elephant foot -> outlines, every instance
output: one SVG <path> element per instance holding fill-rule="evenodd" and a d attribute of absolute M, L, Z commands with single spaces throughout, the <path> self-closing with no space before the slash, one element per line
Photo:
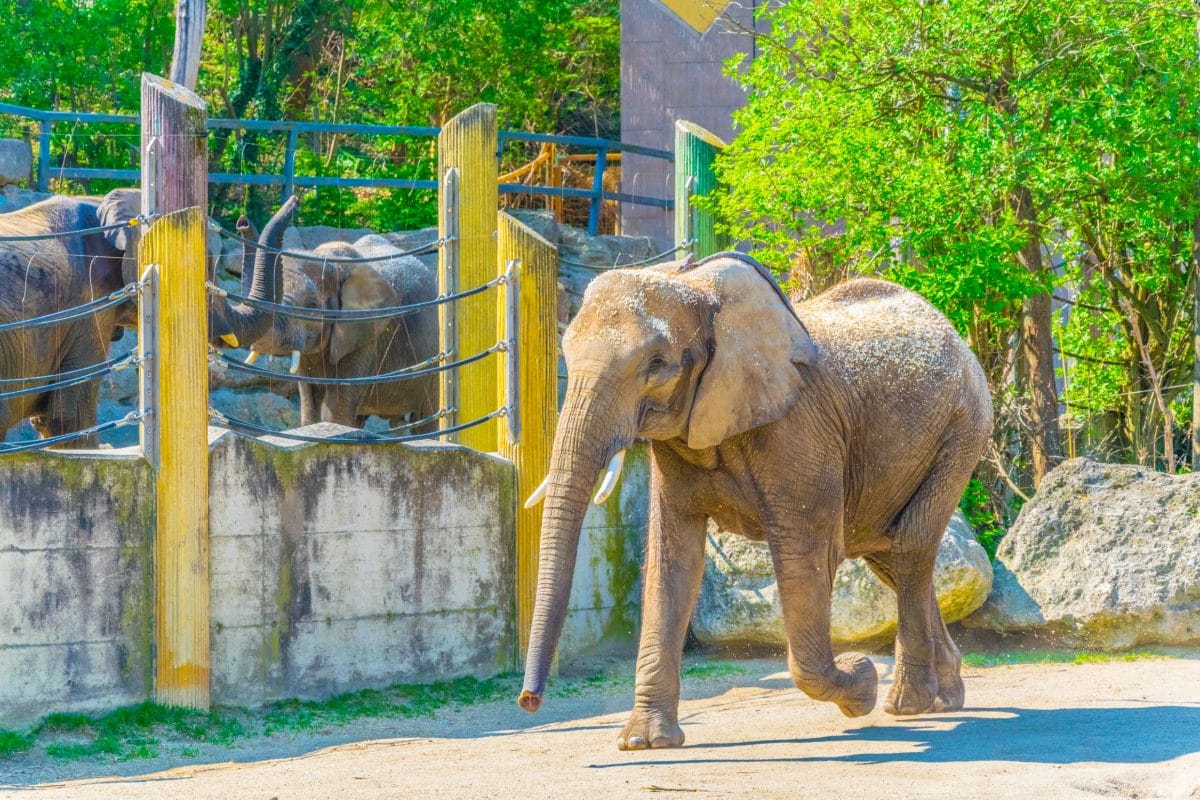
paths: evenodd
<path fill-rule="evenodd" d="M 618 749 L 623 751 L 680 747 L 685 739 L 683 731 L 675 721 L 666 719 L 663 714 L 650 710 L 635 710 L 617 740 Z"/>
<path fill-rule="evenodd" d="M 937 712 L 949 712 L 962 710 L 965 702 L 965 690 L 963 682 L 957 671 L 944 670 L 939 663 L 937 679 L 938 687 L 933 709 Z"/>
<path fill-rule="evenodd" d="M 939 693 L 939 684 L 937 676 L 933 669 L 926 667 L 907 666 L 899 661 L 896 666 L 894 682 L 884 709 L 887 713 L 898 716 L 913 715 L 939 710 L 935 706 Z"/>
<path fill-rule="evenodd" d="M 868 657 L 860 653 L 848 652 L 837 656 L 834 660 L 835 667 L 840 674 L 839 683 L 845 683 L 846 689 L 841 698 L 836 701 L 841 711 L 848 717 L 859 717 L 870 713 L 874 708 L 877 700 L 878 676 L 874 666 Z"/>

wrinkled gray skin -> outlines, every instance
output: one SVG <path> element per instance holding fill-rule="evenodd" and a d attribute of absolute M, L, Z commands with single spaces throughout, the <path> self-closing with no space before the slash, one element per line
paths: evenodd
<path fill-rule="evenodd" d="M 677 720 L 681 652 L 703 573 L 706 520 L 769 545 L 780 590 L 792 681 L 813 699 L 832 701 L 848 716 L 866 715 L 876 703 L 877 675 L 871 662 L 859 652 L 833 656 L 829 634 L 831 584 L 842 559 L 862 556 L 899 599 L 895 681 L 884 709 L 898 715 L 961 708 L 964 700 L 959 653 L 943 624 L 932 590 L 932 574 L 939 540 L 991 433 L 991 401 L 984 375 L 972 353 L 941 314 L 913 292 L 876 280 L 852 280 L 792 309 L 762 266 L 739 254 L 720 254 L 700 263 L 608 272 L 592 282 L 562 344 L 569 369 L 567 394 L 557 429 L 544 506 L 536 602 L 520 705 L 530 712 L 540 707 L 553 652 L 564 624 L 581 523 L 597 478 L 609 458 L 641 437 L 651 442 L 651 501 L 634 711 L 617 741 L 621 750 L 679 746 L 685 738 Z"/>
<path fill-rule="evenodd" d="M 100 233 L 76 234 L 57 239 L 27 242 L 0 242 L 0 322 L 18 321 L 73 307 L 112 293 L 136 278 L 136 233 L 128 228 Z M 57 374 L 106 361 L 112 340 L 120 338 L 122 326 L 136 326 L 136 303 L 132 300 L 116 308 L 56 325 L 0 333 L 0 378 L 6 379 Z M 117 189 L 102 198 L 55 197 L 0 216 L 0 236 L 76 231 L 128 220 L 136 215 L 141 198 L 137 189 Z M 95 425 L 101 377 L 77 385 L 0 401 L 0 433 L 28 418 L 43 438 L 72 433 Z M 253 339 L 269 327 L 271 315 L 218 300 L 210 309 L 210 331 L 218 344 L 222 333 Z M 252 289 L 251 295 L 268 300 L 277 294 L 278 272 L 264 263 L 261 282 Z M 98 443 L 94 436 L 77 439 L 66 446 L 93 447 Z M 24 384 L 0 384 L 0 392 L 35 386 L 40 382 Z M 282 227 L 273 236 L 281 242 Z"/>
<path fill-rule="evenodd" d="M 257 353 L 286 357 L 300 351 L 299 375 L 322 377 L 363 377 L 399 370 L 430 358 L 438 352 L 438 311 L 435 305 L 398 318 L 373 321 L 308 321 L 277 315 L 270 329 L 250 345 Z M 400 256 L 358 265 L 283 256 L 282 303 L 314 309 L 364 309 L 392 307 L 432 300 L 437 296 L 437 279 L 434 271 L 414 256 Z M 353 385 L 300 384 L 301 422 L 306 425 L 325 420 L 359 428 L 372 413 L 394 426 L 432 416 L 438 401 L 437 374 L 400 381 L 374 381 Z M 308 254 L 318 259 L 372 257 L 402 252 L 381 236 L 367 235 L 353 244 L 330 242 L 318 246 Z M 410 429 L 415 434 L 436 429 L 434 421 Z"/>

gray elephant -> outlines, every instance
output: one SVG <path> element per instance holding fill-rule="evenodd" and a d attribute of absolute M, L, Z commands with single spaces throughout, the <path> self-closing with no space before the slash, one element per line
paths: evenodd
<path fill-rule="evenodd" d="M 217 347 L 238 347 L 240 343 L 252 341 L 262 335 L 270 326 L 273 316 L 269 311 L 242 304 L 220 301 L 210 303 L 208 323 L 210 338 Z M 141 190 L 134 188 L 121 188 L 108 193 L 98 204 L 97 214 L 101 225 L 107 226 L 128 221 L 138 216 L 141 205 Z M 126 284 L 138 279 L 137 246 L 144 226 L 117 228 L 104 234 L 113 248 L 120 252 L 122 257 L 121 273 Z M 259 286 L 244 286 L 246 295 L 256 299 L 277 300 L 279 296 L 279 264 L 267 258 L 268 252 L 263 250 L 262 259 L 272 267 L 261 272 Z M 278 249 L 282 241 L 282 235 L 298 205 L 297 198 L 290 198 L 275 216 L 281 220 L 273 229 L 269 227 L 263 231 L 264 242 L 269 235 L 272 248 Z M 220 234 L 209 230 L 206 241 L 208 279 L 214 282 L 216 265 L 221 249 Z"/>
<path fill-rule="evenodd" d="M 89 198 L 55 197 L 0 216 L 0 237 L 63 233 L 59 238 L 24 242 L 0 241 L 0 323 L 15 322 L 75 307 L 117 291 L 137 275 L 130 249 L 137 245 L 130 228 L 88 233 L 79 232 L 136 217 L 135 189 L 119 189 L 98 200 Z M 19 379 L 84 371 L 107 360 L 111 340 L 120 337 L 120 327 L 136 325 L 136 303 L 132 298 L 122 305 L 58 324 L 0 332 L 0 393 L 34 389 L 50 381 L 23 382 Z M 96 424 L 100 375 L 72 385 L 0 400 L 0 433 L 29 417 L 40 436 L 51 437 L 78 432 Z M 271 313 L 219 300 L 210 306 L 209 330 L 217 343 L 230 344 L 238 338 L 253 340 L 271 325 Z M 268 263 L 264 255 L 259 282 L 249 291 L 254 298 L 273 299 L 278 295 L 279 265 Z M 264 243 L 280 243 L 286 218 L 275 231 L 264 231 Z M 95 446 L 96 436 L 74 439 L 69 446 Z"/>
<path fill-rule="evenodd" d="M 742 254 L 724 253 L 704 260 L 606 273 L 591 283 L 562 343 L 570 377 L 554 443 L 550 474 L 531 501 L 545 500 L 536 599 L 520 705 L 532 713 L 542 702 L 552 654 L 563 627 L 582 519 L 595 482 L 609 464 L 599 495 L 612 489 L 624 450 L 638 437 L 651 440 L 651 501 L 634 709 L 617 742 L 621 749 L 680 746 L 685 738 L 677 722 L 681 652 L 703 573 L 706 521 L 768 544 L 776 573 L 788 642 L 788 665 L 794 684 L 814 699 L 833 701 L 848 717 L 868 714 L 876 702 L 877 676 L 870 659 L 859 653 L 833 654 L 830 642 L 830 592 L 837 565 L 845 558 L 862 557 L 899 598 L 896 677 L 884 710 L 899 715 L 961 708 L 964 700 L 959 653 L 941 618 L 931 584 L 939 540 L 991 433 L 992 403 L 980 364 L 941 313 L 908 289 L 877 280 L 852 280 L 793 308 L 763 266 Z"/>
<path fill-rule="evenodd" d="M 261 354 L 290 357 L 294 374 L 322 378 L 364 378 L 363 383 L 331 385 L 300 383 L 301 421 L 305 426 L 322 420 L 361 428 L 368 415 L 376 415 L 396 427 L 407 421 L 427 421 L 410 429 L 417 434 L 437 428 L 433 416 L 438 405 L 438 383 L 436 373 L 402 380 L 370 381 L 371 376 L 409 368 L 433 358 L 439 350 L 438 307 L 430 306 L 400 316 L 377 320 L 299 319 L 280 313 L 267 333 L 251 342 L 251 363 Z M 437 296 L 436 272 L 416 257 L 407 256 L 381 236 L 367 235 L 351 244 L 336 241 L 322 244 L 300 257 L 283 256 L 283 303 L 311 310 L 356 310 L 379 309 L 430 301 Z M 366 263 L 343 263 L 335 259 L 377 258 L 395 255 Z M 249 278 L 243 273 L 243 287 Z M 250 232 L 249 223 L 240 222 Z"/>

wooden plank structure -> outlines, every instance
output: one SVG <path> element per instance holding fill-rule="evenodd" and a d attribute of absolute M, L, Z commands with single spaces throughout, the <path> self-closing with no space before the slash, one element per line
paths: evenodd
<path fill-rule="evenodd" d="M 692 198 L 705 196 L 718 186 L 713 166 L 716 156 L 726 145 L 720 138 L 700 126 L 680 119 L 675 126 L 675 244 L 679 247 L 692 240 L 691 252 L 699 259 L 728 248 L 728 239 L 715 232 L 715 216 L 711 212 L 693 207 Z"/>
<path fill-rule="evenodd" d="M 140 297 L 139 336 L 143 451 L 154 470 L 156 487 L 154 559 L 154 698 L 160 704 L 208 709 L 210 701 L 208 470 L 207 422 L 208 416 L 207 300 L 206 277 L 207 186 L 206 117 L 204 101 L 183 87 L 151 75 L 142 76 L 143 211 L 160 215 L 139 242 L 139 269 L 148 282 Z"/>
<path fill-rule="evenodd" d="M 502 433 L 499 452 L 516 466 L 516 573 L 517 623 L 520 657 L 527 648 L 536 592 L 542 505 L 524 509 L 524 502 L 547 474 L 558 415 L 557 375 L 558 359 L 557 324 L 557 248 L 510 215 L 499 213 L 499 264 L 502 271 L 517 261 L 518 284 L 506 286 L 506 291 L 517 289 L 519 293 L 516 345 L 518 355 L 517 406 L 519 442 Z M 498 378 L 503 391 L 505 376 L 501 365 Z"/>
<path fill-rule="evenodd" d="M 438 137 L 439 231 L 441 238 L 455 237 L 441 248 L 439 258 L 439 287 L 442 294 L 454 293 L 484 284 L 497 276 L 498 138 L 496 107 L 487 103 L 473 105 L 447 122 Z M 452 360 L 469 357 L 494 345 L 499 315 L 498 292 L 487 292 L 440 306 L 443 336 L 442 351 L 453 353 Z M 457 412 L 442 419 L 443 428 L 473 420 L 494 412 L 497 387 L 495 362 L 489 358 L 441 375 L 441 408 L 457 408 Z M 458 443 L 487 452 L 496 449 L 500 427 L 494 419 L 457 434 Z M 448 199 L 446 177 L 452 170 L 456 176 Z M 470 387 L 469 391 L 460 391 L 458 387 Z"/>

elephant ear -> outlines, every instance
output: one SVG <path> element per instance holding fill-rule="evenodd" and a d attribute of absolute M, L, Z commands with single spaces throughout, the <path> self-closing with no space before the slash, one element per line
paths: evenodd
<path fill-rule="evenodd" d="M 129 188 L 119 188 L 108 193 L 101 201 L 97 210 L 97 216 L 101 227 L 126 222 L 139 214 L 141 207 L 141 190 Z M 137 246 L 141 233 L 141 226 L 133 228 L 123 227 L 104 232 L 103 236 L 113 248 L 122 252 L 122 279 L 126 284 L 137 280 Z"/>
<path fill-rule="evenodd" d="M 716 298 L 710 357 L 696 392 L 687 429 L 687 446 L 696 450 L 714 446 L 730 437 L 781 418 L 798 402 L 803 381 L 796 365 L 813 365 L 817 358 L 816 348 L 808 332 L 767 269 L 756 261 L 737 252 L 713 256 L 692 266 L 685 266 L 679 278 Z"/>
<path fill-rule="evenodd" d="M 97 210 L 97 214 L 101 227 L 125 222 L 139 215 L 141 206 L 141 194 L 139 189 L 121 188 L 109 192 L 101 201 Z M 135 229 L 123 227 L 103 233 L 105 237 L 114 248 L 123 251 L 129 250 L 131 245 L 136 243 L 131 235 Z"/>
<path fill-rule="evenodd" d="M 356 264 L 348 267 L 340 286 L 339 297 L 341 309 L 360 309 L 383 308 L 399 304 L 396 293 L 388 281 L 368 264 Z M 367 346 L 387 328 L 388 320 L 338 321 L 333 324 L 330 340 L 330 362 L 335 365 L 348 355 Z"/>

